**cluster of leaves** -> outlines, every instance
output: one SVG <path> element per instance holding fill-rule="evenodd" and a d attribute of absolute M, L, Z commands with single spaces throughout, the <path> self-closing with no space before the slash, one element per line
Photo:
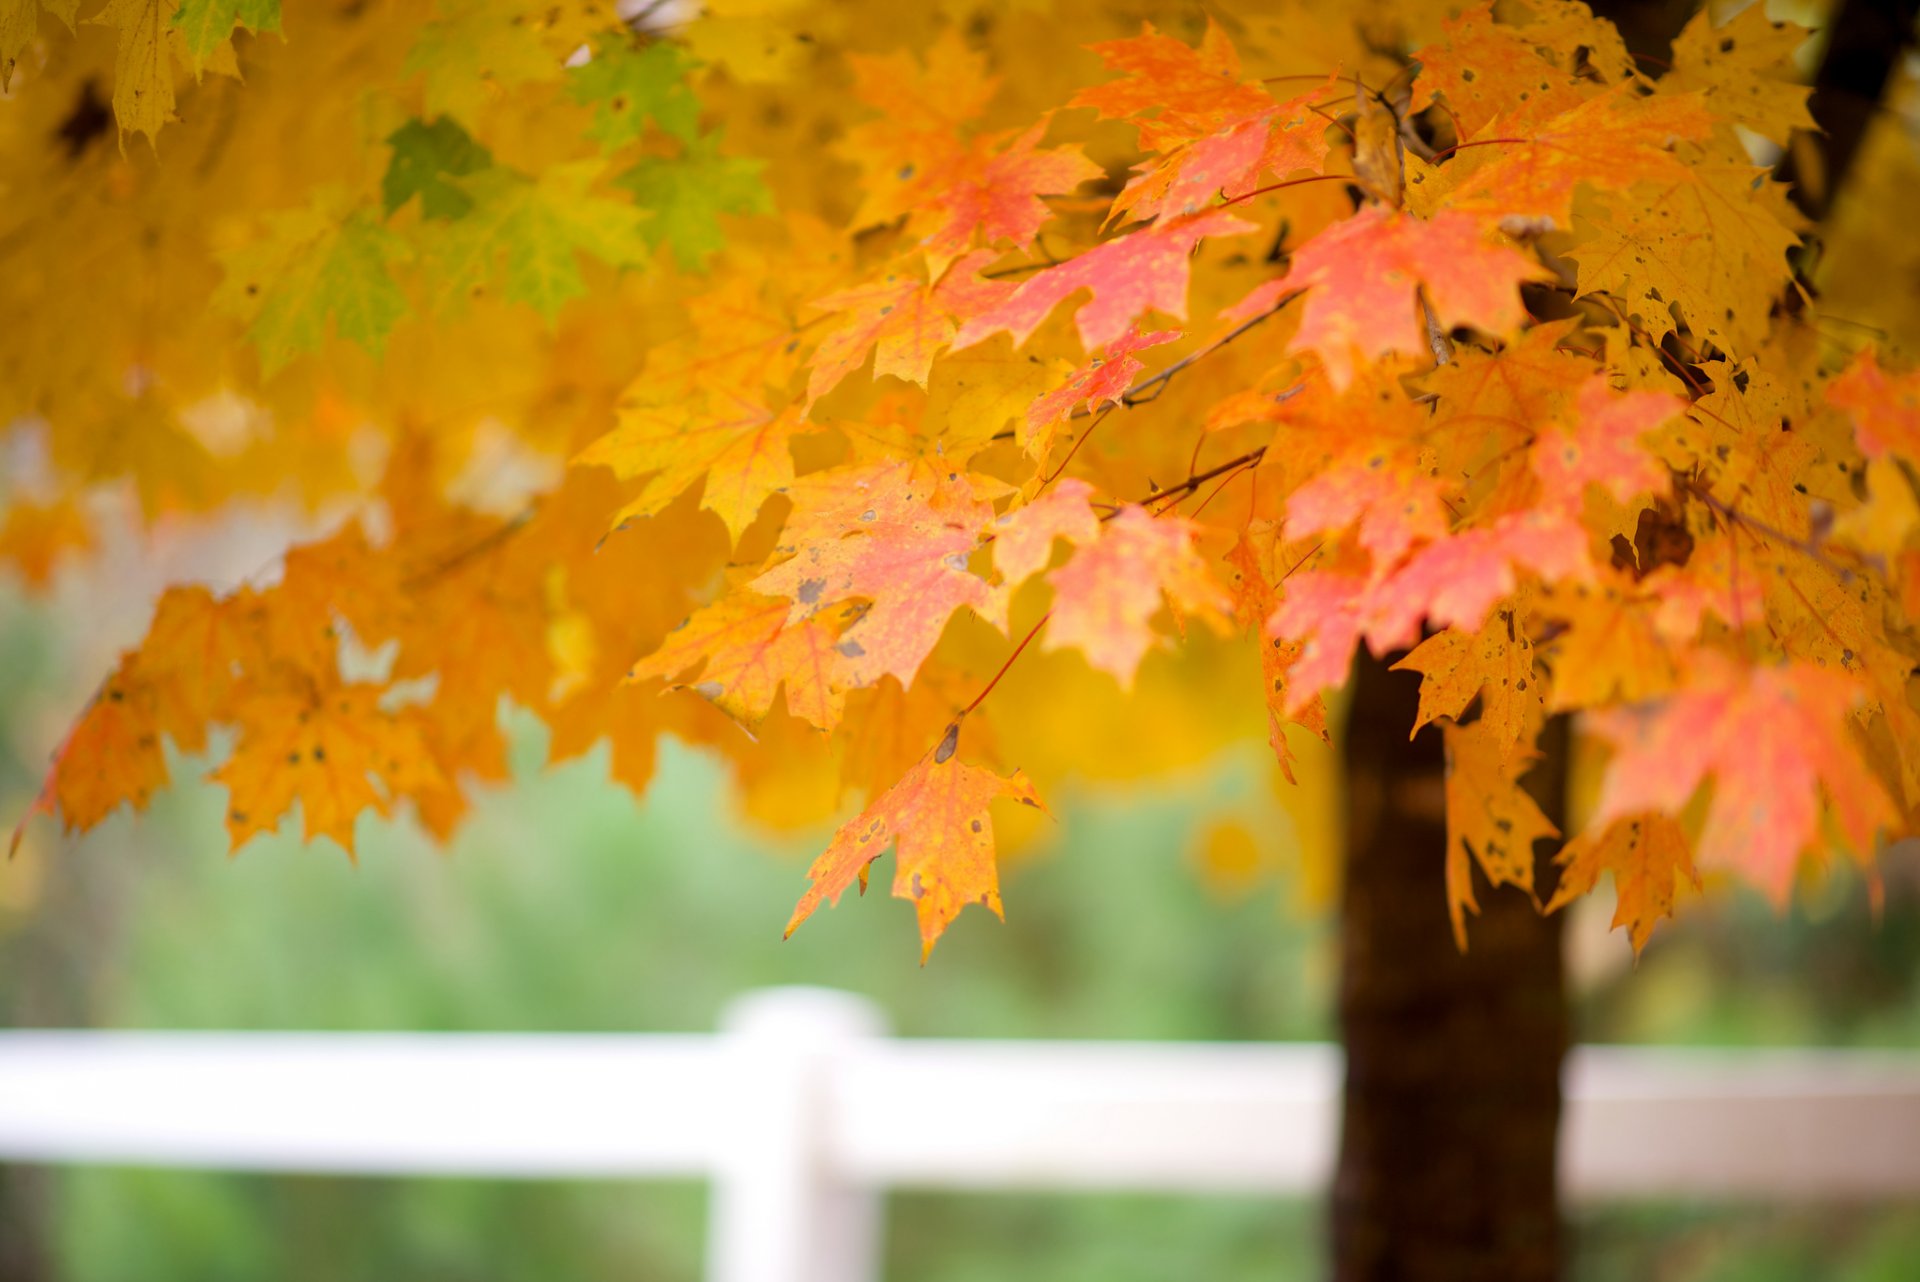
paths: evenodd
<path fill-rule="evenodd" d="M 174 589 L 59 749 L 38 807 L 82 829 L 164 783 L 163 738 L 194 751 L 215 723 L 239 727 L 225 781 L 235 844 L 289 812 L 351 849 L 355 815 L 410 799 L 436 832 L 459 821 L 468 782 L 503 776 L 496 704 L 504 694 L 548 719 L 559 756 L 611 738 L 617 777 L 641 787 L 662 731 L 711 745 L 734 762 L 751 807 L 790 818 L 866 796 L 817 862 L 789 930 L 897 848 L 894 894 L 914 900 L 927 949 L 969 902 L 1000 911 L 993 802 L 1041 806 L 1037 788 L 1104 752 L 1153 758 L 1083 710 L 1159 682 L 1155 714 L 1261 728 L 1290 773 L 1289 733 L 1320 737 L 1357 645 L 1403 657 L 1448 748 L 1446 894 L 1463 945 L 1476 877 L 1535 893 L 1535 845 L 1559 836 L 1520 786 L 1547 716 L 1573 712 L 1612 749 L 1594 815 L 1564 847 L 1555 907 L 1611 874 L 1636 946 L 1703 867 L 1730 868 L 1783 900 L 1802 861 L 1906 832 L 1920 800 L 1920 718 L 1907 688 L 1920 648 L 1920 381 L 1822 337 L 1789 257 L 1806 228 L 1747 144 L 1811 127 L 1786 61 L 1801 36 L 1750 9 L 1721 28 L 1695 17 L 1656 76 L 1577 0 L 1436 9 L 1298 0 L 1174 33 L 1120 29 L 1100 4 L 858 11 L 797 1 L 753 18 L 724 3 L 668 40 L 588 6 L 444 0 L 427 19 L 356 4 L 224 59 L 193 50 L 271 24 L 263 8 L 114 3 L 150 11 L 115 55 L 119 123 L 159 139 L 162 160 L 105 147 L 90 51 L 50 40 L 2 109 L 12 259 L 0 295 L 39 335 L 0 357 L 0 416 L 43 420 L 56 480 L 11 508 L 5 545 L 31 573 L 76 541 L 75 493 L 131 482 L 151 517 L 267 491 L 360 498 L 363 515 L 285 557 L 272 584 Z M 567 470 L 503 513 L 454 499 L 492 424 Z M 1201 695 L 1224 663 L 1247 683 L 1227 705 Z M 248 84 L 174 82 L 182 69 L 244 70 Z"/>

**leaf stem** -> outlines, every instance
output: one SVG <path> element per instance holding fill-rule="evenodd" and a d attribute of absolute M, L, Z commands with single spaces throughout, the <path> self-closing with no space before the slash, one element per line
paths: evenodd
<path fill-rule="evenodd" d="M 954 727 L 981 704 L 997 685 L 1021 654 L 1034 639 L 1051 616 L 1050 609 L 1034 624 L 991 678 L 971 702 L 956 715 L 953 723 Z"/>

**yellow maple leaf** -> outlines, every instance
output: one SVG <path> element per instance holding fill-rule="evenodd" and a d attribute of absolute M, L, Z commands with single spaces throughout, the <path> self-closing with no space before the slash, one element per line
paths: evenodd
<path fill-rule="evenodd" d="M 1482 719 L 1465 726 L 1443 725 L 1446 755 L 1447 846 L 1445 872 L 1449 911 L 1456 942 L 1463 951 L 1467 948 L 1466 913 L 1479 911 L 1472 883 L 1472 866 L 1475 862 L 1492 886 L 1512 885 L 1534 896 L 1534 841 L 1559 835 L 1558 830 L 1516 781 L 1533 754 L 1504 752 L 1493 727 Z"/>

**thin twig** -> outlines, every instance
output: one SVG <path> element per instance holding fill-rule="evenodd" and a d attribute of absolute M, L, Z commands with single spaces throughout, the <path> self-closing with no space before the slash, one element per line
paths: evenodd
<path fill-rule="evenodd" d="M 1733 524 L 1746 528 L 1749 532 L 1800 552 L 1840 577 L 1843 582 L 1850 581 L 1855 571 L 1833 560 L 1818 543 L 1791 535 L 1741 511 L 1719 499 L 1697 481 L 1689 479 L 1681 482 L 1681 488 L 1703 502 L 1711 510 Z"/>
<path fill-rule="evenodd" d="M 1304 291 L 1294 291 L 1277 301 L 1273 307 L 1243 322 L 1223 336 L 1127 389 L 1119 398 L 1119 403 L 1127 409 L 1156 400 L 1161 388 L 1179 374 L 1200 360 L 1222 349 L 1289 306 Z M 1083 407 L 1069 416 L 1076 418 L 1089 415 L 1092 411 Z"/>

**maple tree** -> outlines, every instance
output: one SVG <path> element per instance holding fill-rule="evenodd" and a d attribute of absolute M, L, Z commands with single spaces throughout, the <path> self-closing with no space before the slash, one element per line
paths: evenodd
<path fill-rule="evenodd" d="M 458 825 L 475 786 L 505 778 L 502 697 L 545 718 L 559 759 L 610 741 L 614 777 L 642 789 L 662 733 L 728 758 L 750 811 L 789 824 L 852 812 L 809 872 L 789 932 L 895 849 L 894 894 L 914 902 L 926 951 L 970 904 L 1001 912 L 995 836 L 1075 773 L 1150 769 L 1183 750 L 1146 744 L 1180 718 L 1188 757 L 1249 732 L 1266 736 L 1285 777 L 1329 730 L 1358 650 L 1419 675 L 1418 707 L 1398 728 L 1444 745 L 1445 844 L 1431 849 L 1433 904 L 1471 951 L 1482 888 L 1512 887 L 1547 912 L 1609 880 L 1635 949 L 1705 875 L 1729 873 L 1784 903 L 1802 870 L 1911 832 L 1920 801 L 1920 712 L 1908 690 L 1920 647 L 1920 376 L 1901 362 L 1913 325 L 1823 326 L 1801 245 L 1815 230 L 1758 156 L 1813 127 L 1790 61 L 1804 34 L 1751 8 L 1721 25 L 1698 13 L 1653 66 L 1577 0 L 1454 5 L 1316 0 L 1136 16 L 1105 6 L 716 4 L 684 23 L 588 0 L 281 5 L 275 0 L 0 0 L 2 178 L 0 419 L 37 443 L 32 464 L 8 470 L 0 555 L 33 585 L 107 538 L 212 523 L 241 502 L 292 505 L 313 531 L 246 582 L 175 586 L 58 745 L 33 811 L 82 830 L 165 786 L 168 744 L 195 754 L 229 726 L 228 827 L 235 847 L 291 815 L 352 852 L 358 816 L 409 807 L 437 835 Z M 1542 734 L 1570 713 L 1609 752 L 1585 823 L 1562 825 L 1525 791 Z"/>

